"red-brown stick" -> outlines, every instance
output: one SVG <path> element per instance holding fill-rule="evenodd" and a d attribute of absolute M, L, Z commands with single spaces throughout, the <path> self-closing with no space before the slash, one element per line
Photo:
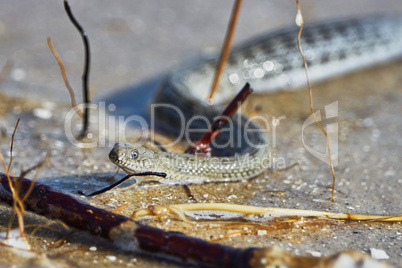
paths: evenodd
<path fill-rule="evenodd" d="M 249 263 L 255 249 L 253 248 L 239 249 L 208 242 L 197 238 L 191 237 L 179 232 L 164 231 L 159 229 L 140 224 L 124 216 L 113 213 L 90 205 L 76 199 L 68 195 L 55 190 L 45 184 L 34 183 L 33 189 L 30 195 L 24 202 L 26 209 L 49 218 L 60 220 L 72 227 L 81 230 L 89 232 L 94 235 L 101 236 L 116 242 L 122 247 L 122 241 L 127 242 L 127 247 L 130 244 L 135 245 L 141 250 L 150 253 L 156 253 L 180 259 L 184 262 L 189 261 L 194 262 L 203 267 L 251 267 Z M 0 201 L 10 204 L 13 202 L 6 175 L 0 172 Z M 13 182 L 19 179 L 20 189 L 20 195 L 23 196 L 30 187 L 32 183 L 29 179 L 10 177 Z"/>
<path fill-rule="evenodd" d="M 108 230 L 127 220 L 126 217 L 106 211 L 102 209 L 91 206 L 68 195 L 57 191 L 46 185 L 38 183 L 34 183 L 33 189 L 31 193 L 26 199 L 24 203 L 26 209 L 41 215 L 55 219 L 59 219 L 68 225 L 80 230 L 89 231 L 91 234 L 100 235 L 108 239 Z M 7 182 L 7 176 L 0 172 L 0 201 L 10 204 L 12 204 L 12 197 L 9 186 Z M 30 180 L 22 178 L 11 177 L 14 184 L 16 180 L 20 186 L 19 193 L 22 198 L 30 187 L 33 182 Z"/>
<path fill-rule="evenodd" d="M 206 154 L 205 152 L 214 138 L 219 134 L 219 130 L 223 127 L 234 114 L 245 100 L 253 91 L 248 83 L 242 88 L 242 89 L 225 109 L 222 114 L 213 124 L 209 130 L 200 140 L 195 142 L 190 146 L 186 149 L 185 153 L 192 154 Z"/>

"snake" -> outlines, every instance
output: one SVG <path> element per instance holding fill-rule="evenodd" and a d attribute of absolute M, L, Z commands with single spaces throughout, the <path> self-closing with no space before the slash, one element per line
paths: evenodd
<path fill-rule="evenodd" d="M 271 92 L 281 90 L 294 90 L 306 85 L 306 79 L 303 59 L 298 49 L 297 42 L 299 27 L 295 25 L 257 37 L 234 48 L 231 53 L 224 71 L 215 100 L 215 105 L 209 105 L 206 100 L 217 62 L 216 58 L 210 57 L 186 64 L 172 71 L 164 80 L 150 102 L 150 111 L 159 131 L 175 137 L 185 134 L 193 140 L 199 139 L 202 133 L 183 133 L 183 122 L 191 123 L 192 129 L 206 128 L 209 122 L 221 114 L 222 110 L 221 104 L 234 97 L 239 89 L 248 81 L 256 92 Z M 231 182 L 253 178 L 264 172 L 269 164 L 269 156 L 270 148 L 267 136 L 268 129 L 261 127 L 244 115 L 235 114 L 230 122 L 228 129 L 219 134 L 211 146 L 213 152 L 211 157 L 153 150 L 145 147 L 141 144 L 116 143 L 109 154 L 109 160 L 129 174 L 151 171 L 166 173 L 166 177 L 159 181 L 164 184 L 197 184 L 209 182 Z M 314 83 L 370 66 L 396 59 L 402 55 L 402 16 L 394 15 L 372 15 L 367 17 L 317 22 L 304 27 L 300 42 L 307 62 L 310 81 Z"/>

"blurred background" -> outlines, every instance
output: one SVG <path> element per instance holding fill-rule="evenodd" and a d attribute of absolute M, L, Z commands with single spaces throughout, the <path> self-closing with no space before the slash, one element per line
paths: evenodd
<path fill-rule="evenodd" d="M 117 89 L 143 82 L 165 72 L 184 61 L 195 57 L 207 52 L 220 50 L 233 2 L 228 0 L 214 1 L 195 0 L 191 1 L 177 0 L 127 1 L 82 1 L 70 0 L 73 13 L 88 33 L 92 50 L 91 85 L 94 97 L 98 98 Z M 0 5 L 0 69 L 8 59 L 14 63 L 13 70 L 0 89 L 13 96 L 28 96 L 38 98 L 45 96 L 50 101 L 64 101 L 69 99 L 56 62 L 48 48 L 46 38 L 51 37 L 55 47 L 64 61 L 69 79 L 79 97 L 81 92 L 81 78 L 83 59 L 82 39 L 65 14 L 62 1 L 53 1 L 39 0 L 34 2 L 1 0 Z M 258 34 L 294 23 L 296 8 L 294 1 L 246 0 L 243 5 L 234 42 L 238 43 Z M 358 0 L 352 1 L 308 0 L 301 3 L 302 9 L 306 22 L 318 20 L 377 13 L 402 11 L 401 0 Z"/>

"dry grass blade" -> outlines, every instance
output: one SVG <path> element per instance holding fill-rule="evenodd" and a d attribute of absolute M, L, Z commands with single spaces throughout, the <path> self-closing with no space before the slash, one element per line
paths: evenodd
<path fill-rule="evenodd" d="M 322 227 L 325 225 L 337 225 L 334 222 L 327 219 L 308 219 L 304 217 L 293 217 L 288 219 L 284 220 L 273 221 L 265 224 L 260 222 L 255 223 L 255 222 L 226 223 L 223 228 L 230 231 L 225 235 L 220 235 L 216 237 L 211 237 L 208 241 L 212 242 L 216 242 L 225 239 L 229 237 L 240 235 L 262 235 L 266 234 L 270 232 L 274 232 L 283 230 L 285 231 L 290 230 L 301 227 L 304 229 L 307 227 Z M 216 226 L 208 228 L 211 230 L 216 229 L 222 229 L 222 226 Z"/>
<path fill-rule="evenodd" d="M 17 128 L 19 124 L 20 118 L 18 118 L 16 125 L 13 132 L 12 137 L 10 149 L 10 161 L 6 172 L 8 175 L 11 166 L 13 154 L 12 155 L 13 149 L 13 144 L 14 138 L 16 131 Z"/>
<path fill-rule="evenodd" d="M 124 204 L 121 206 L 112 211 L 113 213 L 117 213 L 122 210 L 128 207 L 129 205 L 129 203 L 125 203 L 127 204 Z"/>
<path fill-rule="evenodd" d="M 7 231 L 7 239 L 10 231 L 15 213 L 17 215 L 19 230 L 21 237 L 25 237 L 24 226 L 23 216 L 24 208 L 23 203 L 19 196 L 18 191 L 15 186 L 12 182 L 10 177 L 9 175 L 9 171 L 12 161 L 12 150 L 14 142 L 14 137 L 20 120 L 19 118 L 14 129 L 11 141 L 10 152 L 10 160 L 7 170 L 4 160 L 3 156 L 0 151 L 0 159 L 7 177 L 9 186 L 12 193 L 13 201 L 13 209 L 8 226 Z"/>
<path fill-rule="evenodd" d="M 310 107 L 311 113 L 316 123 L 319 128 L 323 133 L 325 135 L 328 153 L 330 167 L 331 169 L 333 180 L 331 199 L 331 202 L 335 201 L 334 200 L 335 180 L 335 176 L 334 167 L 332 162 L 328 136 L 326 132 L 322 127 L 316 117 L 314 112 L 313 103 L 312 90 L 308 74 L 308 67 L 306 59 L 303 50 L 302 50 L 300 41 L 303 28 L 304 25 L 303 18 L 299 2 L 299 0 L 296 0 L 296 3 L 298 11 L 297 18 L 299 19 L 300 25 L 300 29 L 297 38 L 297 43 L 299 51 L 303 59 L 305 72 L 307 80 L 308 91 L 309 93 Z"/>
<path fill-rule="evenodd" d="M 402 222 L 402 215 L 391 215 L 387 216 L 377 215 L 352 214 L 346 213 L 338 213 L 307 210 L 282 208 L 264 207 L 259 207 L 242 205 L 221 203 L 192 203 L 188 204 L 181 204 L 165 206 L 152 206 L 151 209 L 142 209 L 135 212 L 132 217 L 134 219 L 142 216 L 159 215 L 159 216 L 165 212 L 171 212 L 175 213 L 179 212 L 181 218 L 185 211 L 216 211 L 240 213 L 246 216 L 267 216 L 267 219 L 283 217 L 302 217 L 321 218 L 337 220 L 366 221 L 398 222 Z"/>
<path fill-rule="evenodd" d="M 208 103 L 212 103 L 212 99 L 214 95 L 217 90 L 221 75 L 230 53 L 230 50 L 234 34 L 242 3 L 242 0 L 235 0 L 235 2 L 232 13 L 231 18 L 229 23 L 229 27 L 226 34 L 224 44 L 221 53 L 220 57 L 215 73 L 213 82 L 208 99 Z"/>
<path fill-rule="evenodd" d="M 48 38 L 47 40 L 49 48 L 53 54 L 59 65 L 62 76 L 65 83 L 65 85 L 70 95 L 71 103 L 72 107 L 76 110 L 77 114 L 82 117 L 82 113 L 81 111 L 76 109 L 77 104 L 76 103 L 75 95 L 74 91 L 71 86 L 67 77 L 64 65 L 59 55 L 55 49 L 52 43 L 51 38 Z"/>
<path fill-rule="evenodd" d="M 48 155 L 38 164 L 24 171 L 21 171 L 21 174 L 19 178 L 21 178 L 33 170 L 37 170 L 36 171 L 31 184 L 24 197 L 20 197 L 19 191 L 21 186 L 18 180 L 13 182 L 10 177 L 9 172 L 12 162 L 12 150 L 14 143 L 14 139 L 17 128 L 19 124 L 20 119 L 19 118 L 14 128 L 13 134 L 11 139 L 10 152 L 10 160 L 7 170 L 3 156 L 0 151 L 0 160 L 2 163 L 4 171 L 5 171 L 8 182 L 9 187 L 12 195 L 13 205 L 12 204 L 13 209 L 11 214 L 9 223 L 7 229 L 7 240 L 9 237 L 9 233 L 10 233 L 14 217 L 14 215 L 17 215 L 18 225 L 19 231 L 22 238 L 26 238 L 23 217 L 25 210 L 23 203 L 29 196 L 34 186 L 34 181 L 36 180 L 39 171 L 46 161 L 48 157 Z"/>
<path fill-rule="evenodd" d="M 7 234 L 6 239 L 10 238 L 9 237 L 9 232 L 11 231 L 11 227 L 15 213 L 17 213 L 17 216 L 20 212 L 20 208 L 16 205 L 23 202 L 20 202 L 18 194 L 12 182 L 8 172 L 7 173 L 6 167 L 3 156 L 0 151 L 0 161 L 2 162 L 3 168 L 6 172 L 6 174 L 9 186 L 11 190 L 13 198 L 13 209 L 11 214 L 9 223 L 7 229 Z M 19 225 L 19 229 L 21 236 L 24 236 L 24 232 L 23 221 L 22 224 L 23 225 Z M 18 217 L 18 220 L 22 219 L 20 218 L 22 217 Z"/>
<path fill-rule="evenodd" d="M 47 154 L 44 159 L 34 166 L 29 169 L 28 168 L 28 172 L 26 171 L 21 173 L 20 178 L 24 178 L 23 174 L 27 174 L 30 171 L 35 169 L 35 173 L 32 179 L 32 181 L 25 195 L 21 200 L 23 202 L 28 198 L 32 191 L 34 187 L 35 183 L 36 180 L 40 170 L 46 162 L 49 157 L 49 154 Z"/>
<path fill-rule="evenodd" d="M 35 180 L 38 174 L 38 169 L 42 168 L 42 167 L 46 162 L 49 158 L 49 154 L 50 156 L 49 152 L 39 163 L 25 170 L 22 170 L 20 175 L 19 178 L 23 178 L 24 177 L 29 173 L 34 170 L 36 170 L 35 173 L 33 180 Z"/>
<path fill-rule="evenodd" d="M 61 227 L 68 231 L 71 231 L 71 229 L 68 225 L 63 222 L 59 220 L 52 220 L 45 224 L 46 225 L 40 224 L 34 224 L 26 225 L 26 228 L 34 228 L 30 235 L 33 235 L 41 228 L 47 229 L 55 232 L 59 232 L 61 231 L 60 229 L 56 227 L 52 227 L 51 225 L 56 224 L 61 225 Z"/>

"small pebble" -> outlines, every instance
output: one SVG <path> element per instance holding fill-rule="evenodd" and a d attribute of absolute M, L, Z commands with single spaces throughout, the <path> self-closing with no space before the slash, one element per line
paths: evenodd
<path fill-rule="evenodd" d="M 370 248 L 370 253 L 373 258 L 376 259 L 380 260 L 381 259 L 389 259 L 389 257 L 385 251 L 383 250 L 372 248 Z"/>
<path fill-rule="evenodd" d="M 266 235 L 267 233 L 267 231 L 265 230 L 258 230 L 257 233 L 259 236 Z"/>
<path fill-rule="evenodd" d="M 52 112 L 50 110 L 39 108 L 37 108 L 33 110 L 33 115 L 41 119 L 42 119 L 46 120 L 51 118 L 52 116 Z"/>
<path fill-rule="evenodd" d="M 313 257 L 321 257 L 322 255 L 320 252 L 316 251 L 312 251 L 311 254 Z"/>
<path fill-rule="evenodd" d="M 116 256 L 106 256 L 107 259 L 111 261 L 116 261 L 117 257 L 116 259 Z"/>

